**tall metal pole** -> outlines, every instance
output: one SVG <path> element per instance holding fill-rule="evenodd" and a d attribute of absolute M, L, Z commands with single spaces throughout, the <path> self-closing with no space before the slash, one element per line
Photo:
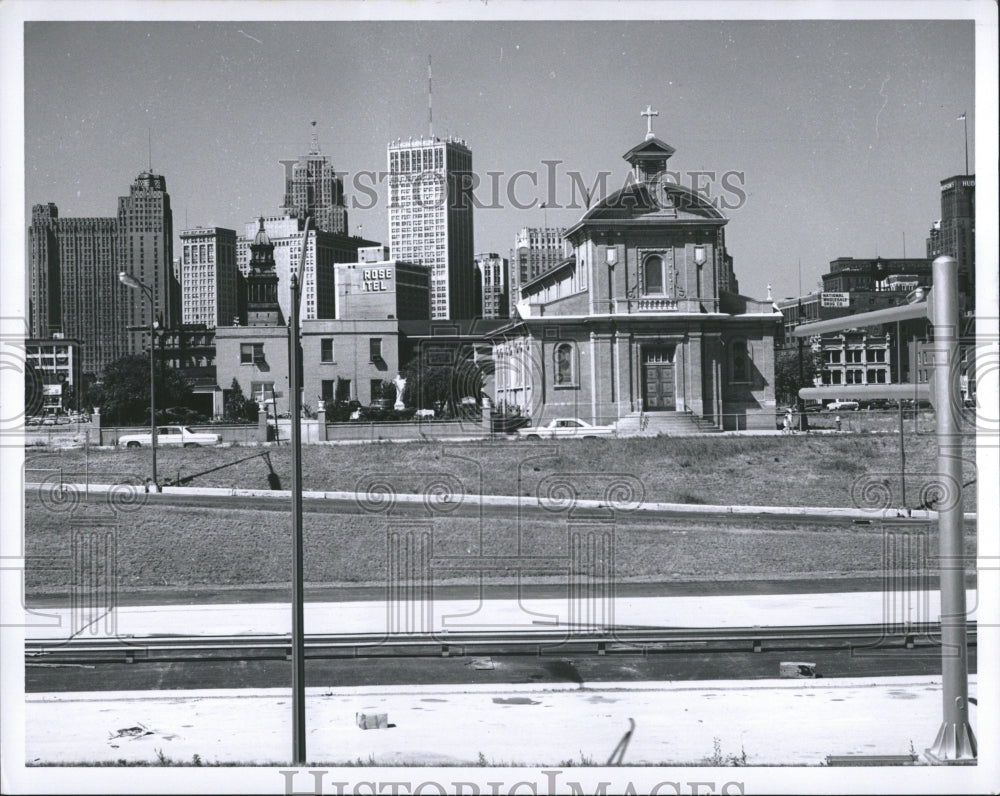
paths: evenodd
<path fill-rule="evenodd" d="M 147 296 L 150 302 L 150 396 L 151 430 L 152 472 L 153 488 L 156 493 L 160 491 L 157 474 L 157 444 L 158 438 L 156 420 L 155 385 L 155 323 L 154 319 L 155 311 L 151 289 Z M 147 288 L 143 285 L 143 291 L 145 296 Z"/>
<path fill-rule="evenodd" d="M 304 279 L 307 247 L 311 218 L 307 218 L 303 231 L 303 240 L 298 269 L 301 282 L 293 272 L 290 280 L 291 296 L 291 308 L 289 328 L 289 394 L 291 433 L 292 465 L 291 491 L 292 501 L 293 569 L 292 613 L 293 765 L 304 765 L 306 760 L 305 670 L 304 651 L 304 588 L 301 463 L 301 357 L 299 320 L 301 283 Z"/>
<path fill-rule="evenodd" d="M 962 118 L 964 127 L 965 155 L 965 173 L 966 177 L 969 173 L 968 158 L 968 141 L 967 118 L 967 112 L 963 112 Z"/>
<path fill-rule="evenodd" d="M 962 440 L 960 436 L 957 402 L 959 391 L 959 364 L 958 263 L 954 257 L 942 256 L 935 259 L 932 267 L 931 316 L 934 338 L 933 344 L 936 429 L 938 448 L 938 477 L 941 483 L 942 499 L 938 507 L 940 565 L 943 720 L 933 746 L 926 750 L 927 758 L 934 763 L 973 762 L 977 756 L 976 738 L 969 722 L 967 640 L 967 620 L 963 534 L 962 475 Z"/>

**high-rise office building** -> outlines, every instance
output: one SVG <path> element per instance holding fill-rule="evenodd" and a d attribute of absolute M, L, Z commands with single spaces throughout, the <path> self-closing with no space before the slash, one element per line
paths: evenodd
<path fill-rule="evenodd" d="M 281 161 L 286 168 L 285 191 L 282 209 L 287 215 L 303 220 L 310 215 L 313 219 L 313 227 L 317 230 L 339 234 L 347 234 L 348 228 L 347 212 L 342 179 L 336 175 L 334 168 L 327 157 L 320 153 L 318 138 L 313 134 L 309 153 L 301 156 L 296 160 Z"/>
<path fill-rule="evenodd" d="M 206 228 L 198 227 L 180 232 L 182 248 L 180 263 L 180 278 L 182 301 L 182 324 L 203 324 L 210 329 L 220 325 L 232 325 L 240 316 L 239 295 L 242 277 L 236 266 L 236 234 L 233 230 L 215 227 Z"/>
<path fill-rule="evenodd" d="M 476 255 L 475 260 L 481 287 L 481 317 L 487 319 L 508 318 L 508 304 L 507 281 L 508 261 L 495 253 L 483 253 Z"/>
<path fill-rule="evenodd" d="M 563 237 L 566 231 L 564 227 L 555 228 L 543 227 L 524 227 L 516 234 L 515 245 L 510 254 L 509 267 L 509 306 L 511 312 L 520 299 L 520 290 L 523 285 L 558 265 L 565 257 Z"/>
<path fill-rule="evenodd" d="M 965 301 L 967 309 L 974 308 L 975 290 L 975 175 L 958 175 L 941 181 L 941 219 L 932 226 L 926 243 L 928 259 L 947 254 L 957 259 L 959 268 L 959 290 Z"/>
<path fill-rule="evenodd" d="M 172 211 L 164 177 L 144 170 L 132 184 L 129 195 L 120 197 L 118 205 L 118 225 L 119 267 L 153 291 L 153 319 L 167 329 L 179 325 L 181 318 L 181 303 L 180 286 L 173 273 L 173 238 Z M 127 327 L 129 327 L 130 352 L 137 353 L 145 348 L 145 340 L 150 323 L 150 305 L 141 290 L 126 289 L 124 295 Z"/>
<path fill-rule="evenodd" d="M 119 281 L 118 219 L 112 218 L 59 218 L 57 205 L 49 203 L 33 206 L 29 237 L 30 243 L 29 266 L 30 330 L 34 338 L 50 338 L 58 334 L 80 341 L 80 367 L 82 372 L 98 375 L 107 364 L 127 353 L 127 340 L 124 295 L 127 290 Z"/>
<path fill-rule="evenodd" d="M 389 226 L 391 258 L 423 265 L 431 268 L 431 319 L 466 319 L 476 316 L 475 297 L 472 185 L 472 152 L 463 140 L 450 137 L 444 140 L 430 137 L 395 141 L 388 145 L 389 195 Z"/>

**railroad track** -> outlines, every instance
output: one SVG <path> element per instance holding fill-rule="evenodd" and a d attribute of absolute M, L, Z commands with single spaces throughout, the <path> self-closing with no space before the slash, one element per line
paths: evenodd
<path fill-rule="evenodd" d="M 692 629 L 684 628 L 618 628 L 612 631 L 577 628 L 519 630 L 515 632 L 444 632 L 430 633 L 306 635 L 305 658 L 309 659 L 525 655 L 594 654 L 656 654 L 694 652 L 757 652 L 892 648 L 899 649 L 940 648 L 940 624 L 928 623 L 897 628 L 883 624 Z M 241 635 L 237 636 L 174 636 L 91 638 L 78 637 L 68 640 L 29 640 L 25 642 L 25 665 L 282 660 L 291 658 L 290 635 Z M 968 622 L 969 645 L 976 645 L 976 622 Z"/>

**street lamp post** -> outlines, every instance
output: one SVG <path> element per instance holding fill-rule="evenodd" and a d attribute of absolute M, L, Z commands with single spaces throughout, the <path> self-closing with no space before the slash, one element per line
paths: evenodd
<path fill-rule="evenodd" d="M 160 492 L 157 476 L 157 438 L 155 392 L 155 308 L 152 290 L 123 270 L 119 275 L 119 282 L 132 289 L 139 289 L 145 298 L 149 300 L 150 311 L 150 412 L 153 490 Z"/>

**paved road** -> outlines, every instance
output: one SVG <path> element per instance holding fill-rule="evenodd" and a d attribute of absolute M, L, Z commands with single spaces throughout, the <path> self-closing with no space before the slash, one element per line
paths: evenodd
<path fill-rule="evenodd" d="M 934 647 L 919 647 L 912 650 L 891 649 L 791 651 L 640 654 L 555 654 L 543 656 L 521 655 L 415 658 L 308 660 L 306 664 L 306 686 L 343 686 L 444 684 L 599 683 L 603 681 L 738 680 L 776 678 L 780 661 L 807 661 L 817 663 L 817 673 L 828 678 L 903 675 L 940 675 L 941 651 Z M 50 692 L 146 690 L 291 687 L 291 663 L 283 661 L 212 662 L 75 665 L 27 664 L 25 686 L 27 692 Z M 970 672 L 976 669 L 976 647 L 969 647 Z"/>

